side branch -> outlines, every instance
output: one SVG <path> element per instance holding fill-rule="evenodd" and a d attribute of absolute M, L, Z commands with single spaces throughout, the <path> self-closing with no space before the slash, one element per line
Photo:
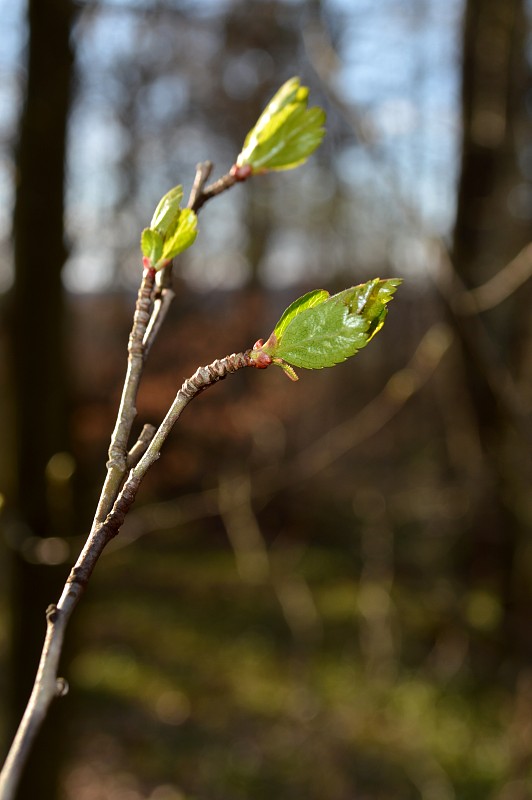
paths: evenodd
<path fill-rule="evenodd" d="M 124 490 L 133 476 L 142 479 L 149 468 L 160 456 L 161 447 L 184 409 L 193 398 L 210 386 L 223 379 L 229 374 L 245 367 L 254 367 L 255 363 L 249 358 L 249 350 L 243 353 L 233 354 L 222 359 L 216 360 L 209 365 L 197 369 L 193 376 L 185 380 L 181 388 L 178 392 L 166 416 L 155 433 L 145 453 L 138 463 L 130 472 L 130 477 L 124 486 Z"/>
<path fill-rule="evenodd" d="M 206 188 L 202 190 L 197 194 L 193 208 L 194 211 L 198 212 L 205 203 L 213 197 L 225 191 L 233 186 L 237 182 L 237 178 L 230 173 L 228 173 L 219 179 L 211 184 Z"/>
<path fill-rule="evenodd" d="M 106 545 L 118 534 L 126 516 L 134 501 L 140 484 L 149 467 L 159 458 L 161 448 L 183 410 L 194 397 L 208 387 L 241 368 L 255 365 L 249 358 L 249 350 L 244 353 L 233 354 L 204 367 L 200 367 L 189 379 L 185 380 L 165 418 L 153 436 L 151 430 L 147 432 L 148 446 L 138 463 L 133 467 L 105 519 L 94 525 L 82 551 L 68 578 L 58 603 L 47 610 L 47 632 L 33 689 L 23 717 L 0 776 L 0 800 L 13 800 L 24 767 L 32 746 L 54 698 L 66 694 L 66 682 L 57 675 L 66 626 Z"/>
<path fill-rule="evenodd" d="M 235 163 L 230 171 L 205 188 L 203 187 L 212 169 L 210 162 L 206 162 L 198 165 L 194 184 L 189 202 L 189 207 L 197 213 L 207 201 L 229 189 L 237 183 L 245 181 L 253 174 L 251 168 L 248 166 L 237 167 Z"/>

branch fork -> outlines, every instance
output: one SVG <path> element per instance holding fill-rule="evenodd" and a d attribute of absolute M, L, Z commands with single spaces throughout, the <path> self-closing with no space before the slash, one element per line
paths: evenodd
<path fill-rule="evenodd" d="M 157 430 L 153 425 L 145 425 L 136 443 L 128 451 L 128 444 L 136 414 L 136 399 L 145 361 L 175 295 L 171 287 L 171 263 L 158 272 L 145 264 L 136 302 L 132 327 L 128 341 L 128 363 L 117 418 L 109 446 L 106 476 L 89 536 L 75 565 L 71 570 L 58 603 L 50 605 L 46 611 L 47 628 L 45 640 L 33 689 L 25 712 L 0 775 L 0 800 L 13 800 L 32 745 L 54 699 L 68 693 L 68 682 L 57 675 L 66 626 L 106 545 L 117 535 L 135 498 L 142 479 L 151 465 L 159 458 L 160 449 L 185 406 L 200 392 L 244 366 L 252 366 L 246 353 L 234 354 L 199 369 L 184 382 L 165 418 Z M 187 208 L 197 211 L 210 199 L 236 184 L 237 178 L 228 174 L 204 189 L 213 167 L 209 161 L 198 165 Z"/>

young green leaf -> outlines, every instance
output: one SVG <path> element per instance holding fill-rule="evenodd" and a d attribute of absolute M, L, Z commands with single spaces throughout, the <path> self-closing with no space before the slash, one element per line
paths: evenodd
<path fill-rule="evenodd" d="M 180 253 L 192 245 L 196 238 L 197 234 L 197 217 L 194 211 L 190 209 L 183 209 L 165 236 L 162 252 L 162 256 L 163 260 L 168 261 L 174 258 Z"/>
<path fill-rule="evenodd" d="M 274 330 L 274 334 L 279 342 L 286 328 L 294 318 L 296 316 L 306 309 L 313 307 L 321 303 L 331 295 L 325 290 L 312 290 L 296 300 L 284 311 Z"/>
<path fill-rule="evenodd" d="M 256 131 L 260 130 L 266 126 L 270 121 L 271 117 L 290 104 L 307 101 L 309 92 L 308 88 L 300 85 L 300 79 L 297 77 L 292 77 L 282 85 L 270 101 L 262 113 L 255 126 Z"/>
<path fill-rule="evenodd" d="M 247 134 L 243 148 L 236 161 L 236 167 L 249 165 L 254 172 L 270 170 L 281 170 L 293 168 L 303 163 L 320 144 L 325 134 L 323 126 L 325 122 L 325 112 L 318 106 L 307 110 L 308 88 L 300 85 L 300 78 L 294 77 L 285 83 L 277 92 L 259 118 L 253 129 Z"/>
<path fill-rule="evenodd" d="M 258 348 L 258 352 L 272 359 L 273 363 L 285 362 L 293 366 L 315 369 L 332 366 L 345 360 L 365 346 L 383 325 L 387 314 L 387 306 L 400 283 L 400 279 L 382 279 L 376 278 L 364 284 L 350 288 L 332 296 L 327 296 L 324 290 L 309 293 L 293 303 L 284 313 L 266 344 Z M 252 351 L 251 360 L 256 359 Z"/>
<path fill-rule="evenodd" d="M 197 235 L 197 217 L 194 211 L 187 208 L 182 210 L 179 205 L 183 196 L 182 186 L 176 186 L 165 195 L 158 204 L 151 221 L 151 226 L 143 231 L 141 238 L 141 249 L 147 265 L 153 269 L 160 270 L 170 263 L 173 258 L 193 244 Z"/>
<path fill-rule="evenodd" d="M 156 264 L 161 258 L 163 250 L 163 240 L 161 235 L 157 231 L 150 228 L 147 228 L 142 231 L 141 238 L 141 248 L 143 255 L 148 259 L 151 264 Z"/>
<path fill-rule="evenodd" d="M 180 204 L 183 197 L 183 190 L 181 185 L 178 185 L 165 194 L 159 202 L 156 208 L 150 224 L 150 229 L 156 229 L 164 238 L 170 227 L 180 213 Z"/>

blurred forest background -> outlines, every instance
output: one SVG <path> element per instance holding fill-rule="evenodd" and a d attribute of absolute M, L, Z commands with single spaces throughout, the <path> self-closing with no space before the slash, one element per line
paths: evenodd
<path fill-rule="evenodd" d="M 216 177 L 228 170 L 263 105 L 285 79 L 298 74 L 329 115 L 324 146 L 300 170 L 257 178 L 211 202 L 201 215 L 199 240 L 173 271 L 177 298 L 149 361 L 138 405 L 140 424 L 159 421 L 184 378 L 201 365 L 267 337 L 286 303 L 310 288 L 340 289 L 377 275 L 405 277 L 382 333 L 356 359 L 332 370 L 305 373 L 292 385 L 279 370 L 241 372 L 193 401 L 148 477 L 121 534 L 100 562 L 71 627 L 62 671 L 71 693 L 54 706 L 19 794 L 22 800 L 521 800 L 532 798 L 532 515 L 530 425 L 532 402 L 532 181 L 530 8 L 522 0 L 30 0 L 0 0 L 0 429 L 0 741 L 5 752 L 30 690 L 44 634 L 44 609 L 56 599 L 92 520 L 125 368 L 127 339 L 140 271 L 139 235 L 160 196 L 178 182 L 189 188 L 197 161 L 214 160 Z"/>

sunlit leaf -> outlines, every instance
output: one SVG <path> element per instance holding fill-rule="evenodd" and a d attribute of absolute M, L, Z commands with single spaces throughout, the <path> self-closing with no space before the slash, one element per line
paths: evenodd
<path fill-rule="evenodd" d="M 183 197 L 183 191 L 182 186 L 178 185 L 165 194 L 158 204 L 156 208 L 150 224 L 150 229 L 155 229 L 164 237 L 180 212 L 180 204 Z"/>
<path fill-rule="evenodd" d="M 308 87 L 302 86 L 298 77 L 292 77 L 282 85 L 271 99 L 257 121 L 255 126 L 255 130 L 260 130 L 265 127 L 269 123 L 272 116 L 276 114 L 286 106 L 297 102 L 306 103 L 309 92 Z"/>
<path fill-rule="evenodd" d="M 165 237 L 162 252 L 162 256 L 163 260 L 171 260 L 193 244 L 197 235 L 197 215 L 190 209 L 183 209 L 168 231 Z"/>
<path fill-rule="evenodd" d="M 329 292 L 320 289 L 311 291 L 294 301 L 283 313 L 274 330 L 274 334 L 279 342 L 287 326 L 289 325 L 293 318 L 306 309 L 313 307 L 321 303 L 329 297 Z"/>
<path fill-rule="evenodd" d="M 237 166 L 250 165 L 254 171 L 281 170 L 295 167 L 303 163 L 320 144 L 325 134 L 323 126 L 325 122 L 325 112 L 318 106 L 307 110 L 308 88 L 300 85 L 300 78 L 292 78 L 283 85 L 269 103 L 254 127 L 246 137 L 243 148 L 236 162 Z"/>
<path fill-rule="evenodd" d="M 292 365 L 309 369 L 318 369 L 332 366 L 345 360 L 365 346 L 383 325 L 387 314 L 387 305 L 400 283 L 400 279 L 375 279 L 324 299 L 318 299 L 317 303 L 297 310 L 297 300 L 283 315 L 274 332 L 262 350 L 275 361 L 280 360 Z M 295 307 L 295 311 L 289 315 L 290 308 Z M 281 325 L 284 317 L 286 324 Z"/>
<path fill-rule="evenodd" d="M 141 238 L 141 249 L 144 256 L 149 260 L 151 264 L 156 264 L 161 258 L 163 250 L 163 240 L 161 235 L 157 231 L 150 228 L 147 228 L 142 231 Z"/>
<path fill-rule="evenodd" d="M 190 209 L 181 209 L 179 204 L 183 197 L 182 186 L 177 186 L 165 195 L 158 204 L 152 219 L 150 228 L 144 230 L 141 237 L 141 248 L 143 255 L 153 269 L 160 270 L 169 264 L 173 258 L 193 244 L 197 235 L 197 215 Z"/>

